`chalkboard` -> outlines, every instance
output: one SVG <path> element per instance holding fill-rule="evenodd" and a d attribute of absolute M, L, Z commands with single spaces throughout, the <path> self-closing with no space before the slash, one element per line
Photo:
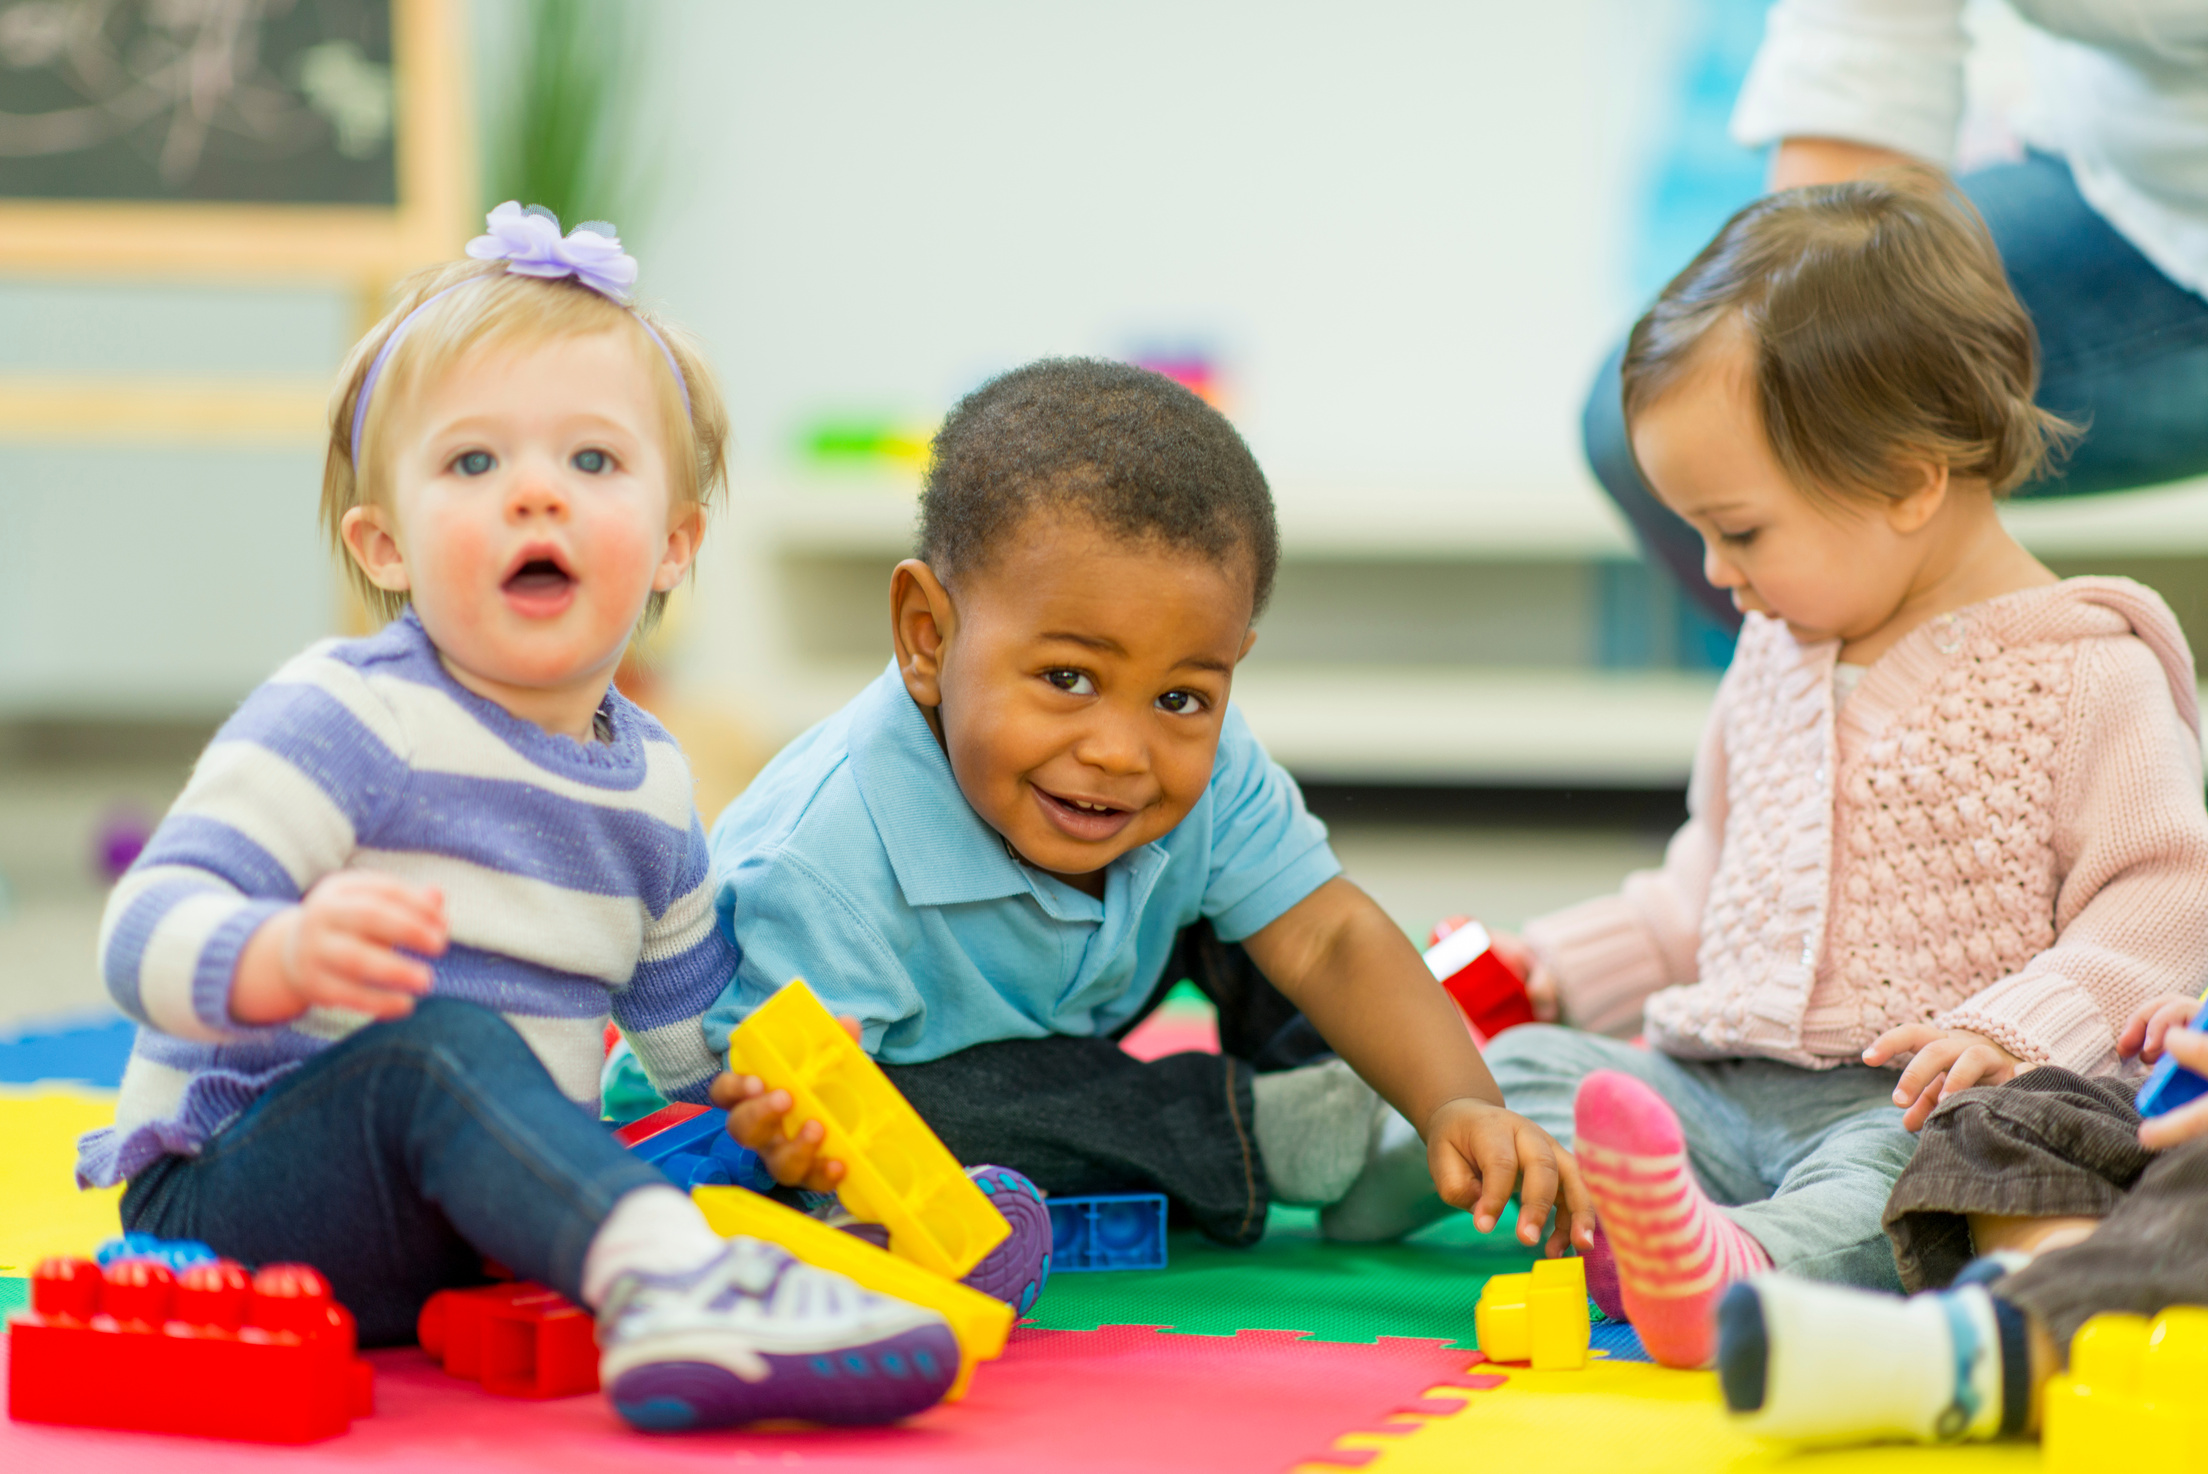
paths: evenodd
<path fill-rule="evenodd" d="M 392 0 L 31 0 L 0 4 L 0 199 L 396 206 L 399 198 L 393 77 Z"/>

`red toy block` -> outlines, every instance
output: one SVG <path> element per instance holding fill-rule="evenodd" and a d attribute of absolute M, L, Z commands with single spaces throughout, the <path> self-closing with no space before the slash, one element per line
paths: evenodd
<path fill-rule="evenodd" d="M 708 1107 L 677 1101 L 620 1128 L 614 1133 L 615 1139 L 625 1147 L 633 1147 L 653 1136 L 705 1113 Z"/>
<path fill-rule="evenodd" d="M 240 1264 L 225 1260 L 197 1265 L 177 1276 L 162 1264 L 144 1260 L 118 1260 L 104 1272 L 89 1259 L 49 1259 L 33 1273 L 30 1310 L 9 1320 L 9 1415 L 21 1421 L 174 1433 L 266 1443 L 305 1443 L 334 1436 L 373 1411 L 372 1369 L 357 1357 L 354 1319 L 331 1295 L 324 1277 L 305 1265 L 272 1265 L 249 1277 Z"/>
<path fill-rule="evenodd" d="M 487 1392 L 506 1397 L 540 1399 L 570 1396 L 598 1390 L 598 1354 L 593 1317 L 555 1292 L 527 1281 L 439 1292 L 426 1303 L 418 1319 L 417 1334 L 424 1351 L 439 1359 L 448 1374 L 480 1382 Z"/>
<path fill-rule="evenodd" d="M 1494 953 L 1484 927 L 1469 918 L 1452 918 L 1437 927 L 1424 957 L 1429 969 L 1459 1007 L 1482 1043 L 1513 1026 L 1536 1021 L 1523 979 Z"/>

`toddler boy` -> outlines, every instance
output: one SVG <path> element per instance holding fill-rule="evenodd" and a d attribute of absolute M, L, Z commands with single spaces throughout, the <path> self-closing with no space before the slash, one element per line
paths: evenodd
<path fill-rule="evenodd" d="M 1392 1238 L 1457 1205 L 1488 1230 L 1522 1178 L 1520 1238 L 1535 1242 L 1560 1191 L 1581 1239 L 1593 1227 L 1573 1162 L 1541 1129 L 1508 1111 L 1466 1028 L 1404 934 L 1340 872 L 1319 823 L 1228 702 L 1234 668 L 1251 647 L 1277 562 L 1277 534 L 1265 479 L 1232 425 L 1180 385 L 1126 365 L 1074 359 L 1038 362 L 989 382 L 956 407 L 937 437 L 922 506 L 920 549 L 891 579 L 893 665 L 848 706 L 785 749 L 721 818 L 712 836 L 720 917 L 741 954 L 734 980 L 706 1016 L 714 1044 L 793 975 L 856 1023 L 863 1043 L 959 1158 L 1015 1166 L 1051 1193 L 1160 1190 L 1213 1239 L 1243 1245 L 1261 1236 L 1269 1201 L 1321 1206 L 1324 1230 L 1346 1238 Z M 830 1187 L 841 1165 L 815 1160 L 818 1125 L 781 1136 L 788 1095 L 726 1076 L 714 1088 L 735 1132 L 787 1182 Z M 1183 976 L 1218 1005 L 1223 1052 L 1136 1061 L 1116 1043 Z"/>

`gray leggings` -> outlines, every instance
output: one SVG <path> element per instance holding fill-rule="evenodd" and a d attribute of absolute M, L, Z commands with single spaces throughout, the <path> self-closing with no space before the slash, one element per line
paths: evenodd
<path fill-rule="evenodd" d="M 1852 1064 L 1816 1071 L 1766 1059 L 1684 1060 L 1598 1035 L 1553 1026 L 1524 1025 L 1499 1035 L 1484 1053 L 1509 1105 L 1569 1145 L 1574 1131 L 1573 1103 L 1579 1083 L 1591 1070 L 1610 1069 L 1638 1077 L 1663 1097 L 1679 1118 L 1692 1167 L 1705 1190 L 1737 1224 L 1754 1236 L 1780 1267 L 1805 1277 L 1868 1288 L 1900 1287 L 1880 1215 L 1891 1189 L 1916 1147 L 1891 1099 L 1897 1072 Z"/>

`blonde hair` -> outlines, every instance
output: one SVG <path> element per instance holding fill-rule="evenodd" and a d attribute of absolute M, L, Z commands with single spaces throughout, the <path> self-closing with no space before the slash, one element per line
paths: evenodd
<path fill-rule="evenodd" d="M 1750 383 L 1771 449 L 1797 488 L 1812 498 L 1884 501 L 1904 494 L 1904 462 L 1928 460 L 1986 484 L 1997 498 L 2047 470 L 2051 458 L 2079 431 L 2035 404 L 2039 350 L 2032 322 L 2011 289 L 1994 243 L 1974 208 L 1941 174 L 1920 167 L 1889 170 L 1863 180 L 1780 191 L 1744 207 L 1664 290 L 1630 333 L 1621 371 L 1624 414 L 1628 424 L 1696 368 L 1712 335 L 1737 325 L 1751 353 Z"/>
<path fill-rule="evenodd" d="M 502 262 L 465 261 L 427 269 L 401 282 L 393 309 L 352 348 L 330 401 L 321 519 L 347 575 L 369 609 L 387 621 L 406 609 L 409 595 L 374 585 L 343 543 L 342 520 L 356 506 L 388 503 L 390 465 L 382 443 L 395 402 L 478 347 L 529 345 L 608 332 L 627 334 L 655 376 L 668 454 L 671 504 L 711 508 L 725 488 L 728 423 L 725 407 L 710 367 L 693 339 L 640 306 L 623 306 L 572 279 L 547 279 L 509 273 Z M 360 438 L 363 467 L 354 464 L 352 434 L 356 402 L 370 367 L 394 331 L 417 309 L 423 309 L 394 348 L 376 383 Z M 654 590 L 647 603 L 641 627 L 650 628 L 663 612 L 668 593 Z M 647 322 L 668 349 L 664 356 L 644 329 Z M 474 278 L 481 284 L 430 300 Z M 680 383 L 667 363 L 669 354 L 681 373 Z"/>

